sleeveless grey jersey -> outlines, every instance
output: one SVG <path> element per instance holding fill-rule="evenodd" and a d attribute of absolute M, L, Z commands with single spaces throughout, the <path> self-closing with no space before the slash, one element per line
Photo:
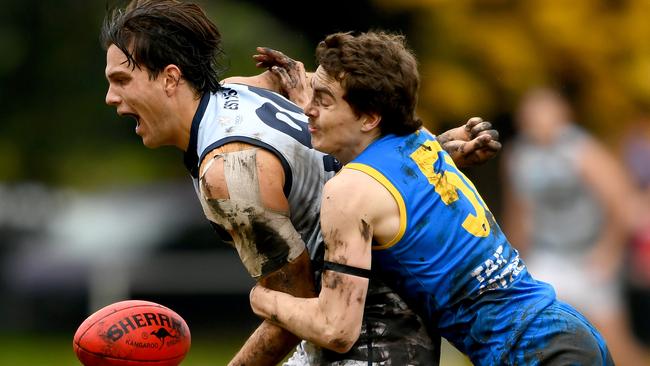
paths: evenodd
<path fill-rule="evenodd" d="M 325 182 L 334 175 L 338 162 L 333 158 L 315 150 L 311 146 L 307 118 L 301 109 L 280 95 L 265 89 L 237 84 L 226 84 L 215 94 L 208 93 L 203 96 L 192 123 L 189 147 L 185 155 L 185 163 L 192 175 L 195 189 L 198 195 L 198 169 L 204 157 L 212 150 L 230 142 L 244 142 L 270 151 L 278 157 L 284 169 L 285 179 L 284 192 L 290 205 L 290 220 L 305 243 L 311 256 L 315 254 L 322 239 L 320 232 L 320 204 L 322 189 Z"/>
<path fill-rule="evenodd" d="M 533 204 L 533 234 L 531 250 L 552 251 L 558 254 L 577 255 L 584 253 L 595 244 L 603 219 L 601 210 L 597 201 L 581 178 L 578 164 L 582 143 L 590 138 L 583 130 L 576 126 L 567 126 L 560 133 L 559 137 L 549 145 L 535 145 L 522 136 L 516 139 L 508 164 L 514 189 Z"/>

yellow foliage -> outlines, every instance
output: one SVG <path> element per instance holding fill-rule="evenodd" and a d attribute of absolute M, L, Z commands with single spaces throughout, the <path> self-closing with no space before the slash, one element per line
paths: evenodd
<path fill-rule="evenodd" d="M 413 28 L 407 35 L 420 60 L 422 75 L 421 113 L 435 117 L 439 123 L 457 122 L 469 115 L 479 114 L 490 119 L 490 113 L 509 113 L 515 109 L 519 97 L 526 89 L 541 84 L 550 84 L 568 93 L 576 114 L 576 120 L 602 136 L 610 136 L 636 114 L 650 107 L 650 25 L 646 18 L 650 11 L 650 2 L 645 0 L 613 1 L 576 0 L 569 2 L 562 0 L 400 0 L 375 0 L 376 4 L 387 11 L 412 11 L 414 19 Z"/>

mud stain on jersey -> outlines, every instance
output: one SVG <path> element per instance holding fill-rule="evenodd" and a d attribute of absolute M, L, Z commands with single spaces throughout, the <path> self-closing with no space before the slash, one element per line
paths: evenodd
<path fill-rule="evenodd" d="M 256 219 L 252 220 L 252 233 L 254 237 L 248 242 L 256 243 L 256 248 L 259 254 L 267 258 L 267 261 L 262 264 L 262 273 L 269 273 L 272 271 L 276 270 L 287 262 L 290 248 L 285 239 L 277 231 L 267 224 L 267 222 Z"/>
<path fill-rule="evenodd" d="M 416 179 L 418 178 L 418 174 L 417 173 L 414 169 L 407 165 L 402 165 L 401 168 L 402 173 L 408 178 L 411 179 Z"/>

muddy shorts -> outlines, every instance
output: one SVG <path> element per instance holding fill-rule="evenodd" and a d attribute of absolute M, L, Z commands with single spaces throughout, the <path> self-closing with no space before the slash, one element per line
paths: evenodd
<path fill-rule="evenodd" d="M 376 279 L 371 279 L 365 306 L 363 320 L 360 337 L 351 350 L 344 355 L 317 347 L 307 342 L 302 342 L 285 366 L 313 366 L 317 365 L 340 366 L 372 366 L 389 365 L 401 366 L 412 365 L 439 365 L 440 351 L 440 337 L 432 333 L 415 313 L 409 309 L 402 299 L 389 288 Z"/>

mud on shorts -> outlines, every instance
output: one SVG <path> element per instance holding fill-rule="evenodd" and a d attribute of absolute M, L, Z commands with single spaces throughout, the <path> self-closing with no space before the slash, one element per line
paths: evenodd
<path fill-rule="evenodd" d="M 360 337 L 351 350 L 344 354 L 320 348 L 308 342 L 303 341 L 298 347 L 296 351 L 283 366 L 314 366 L 318 365 L 339 366 L 387 366 L 392 365 L 397 366 L 418 365 L 435 366 L 439 365 L 440 351 L 440 337 L 436 335 L 430 335 L 422 319 L 413 312 L 397 294 L 378 280 L 373 278 L 370 282 L 364 312 L 364 317 Z"/>

